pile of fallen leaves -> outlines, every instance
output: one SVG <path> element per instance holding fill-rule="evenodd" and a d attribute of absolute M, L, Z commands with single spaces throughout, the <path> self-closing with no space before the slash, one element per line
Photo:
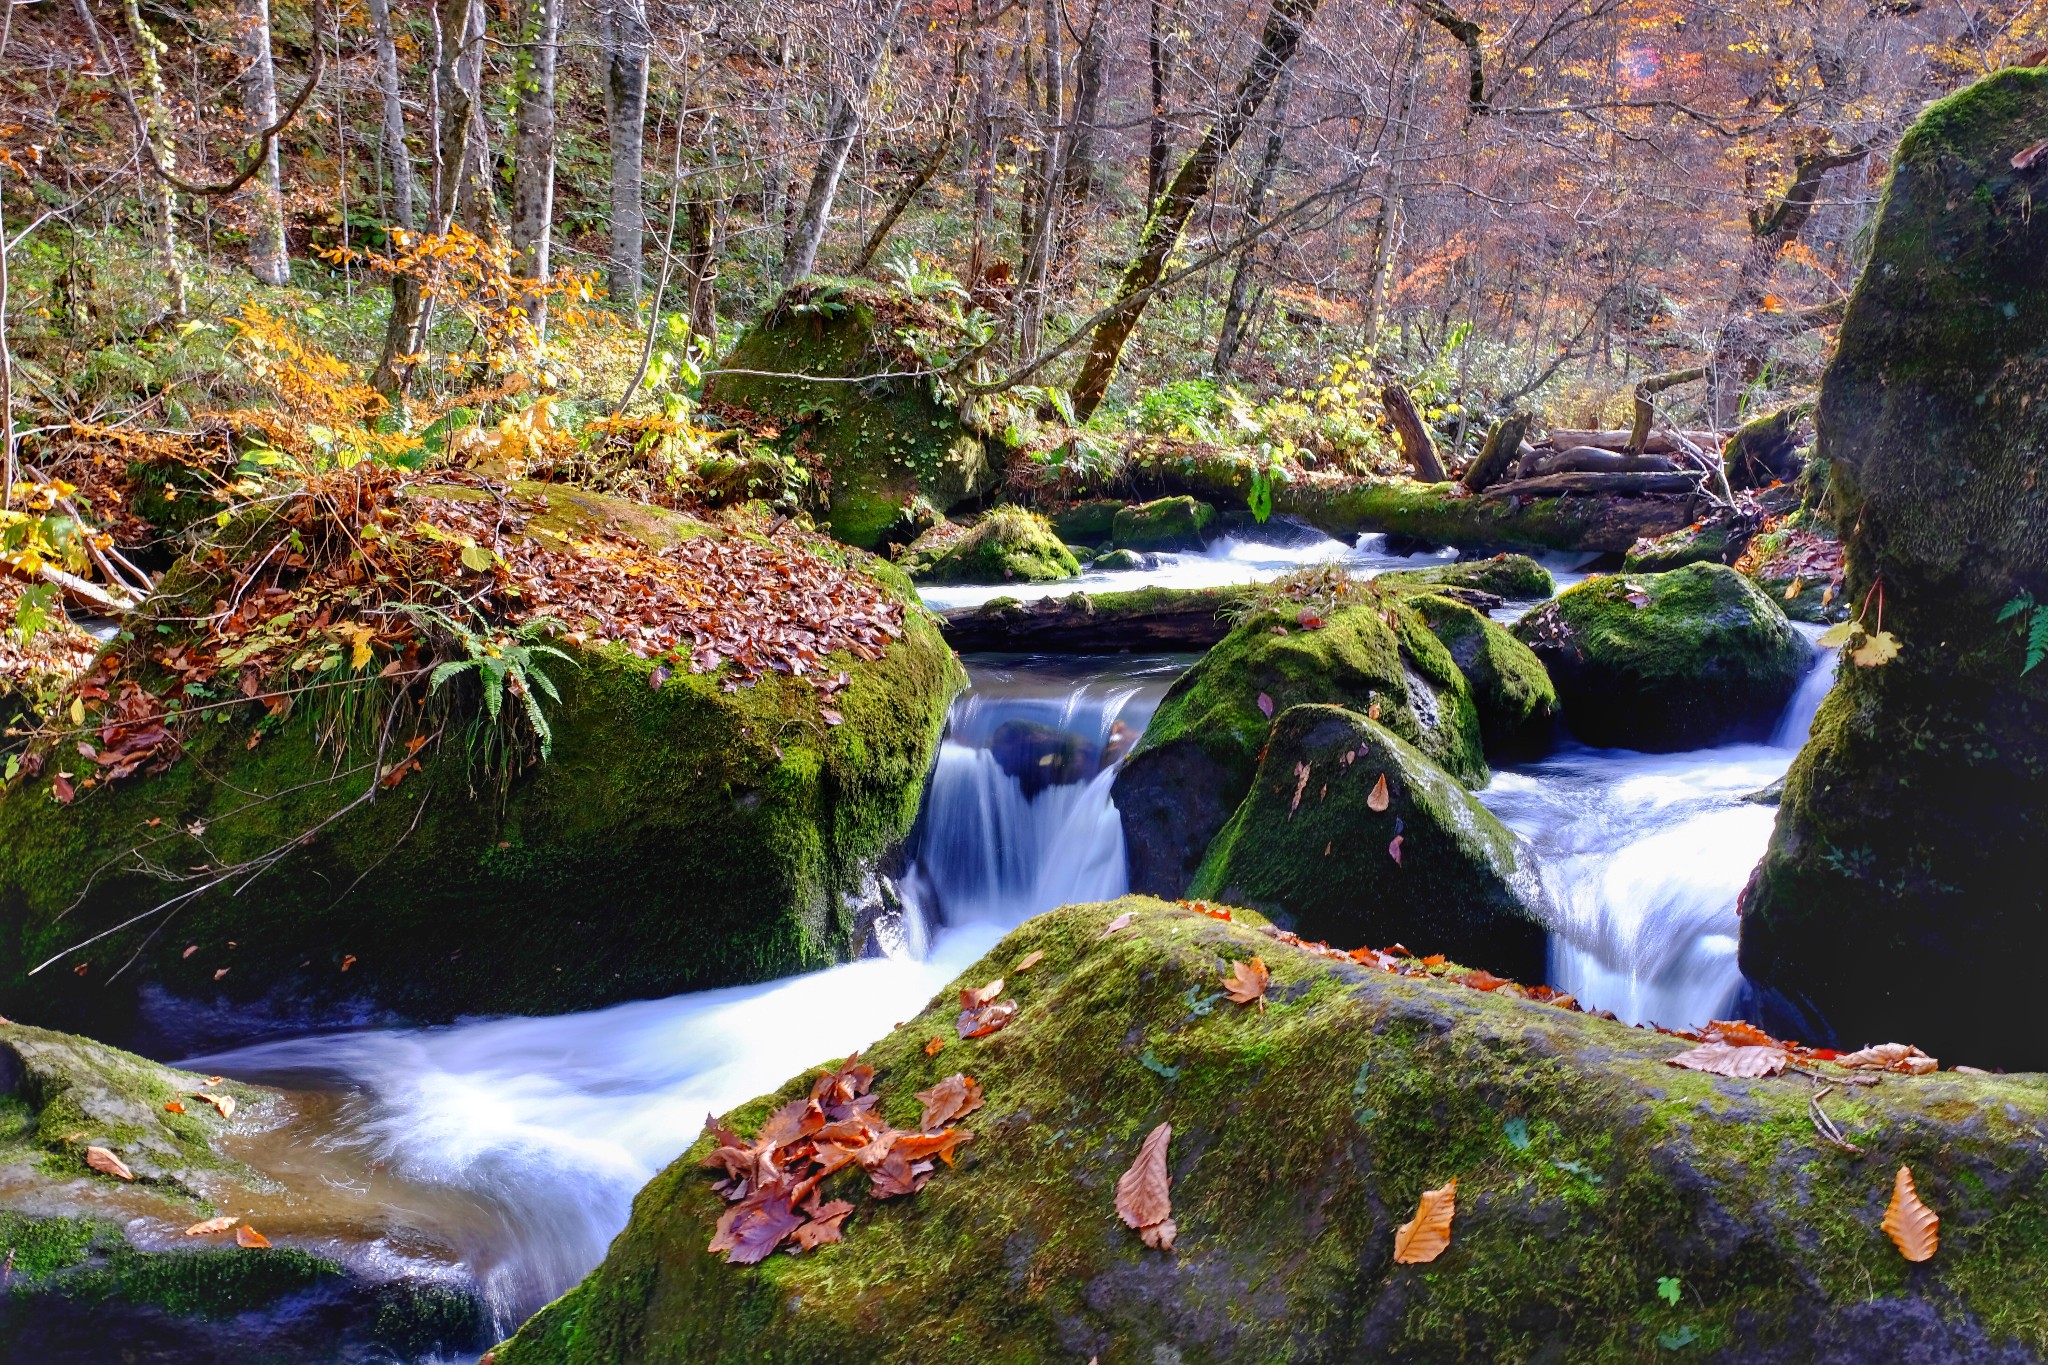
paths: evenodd
<path fill-rule="evenodd" d="M 983 1105 L 982 1087 L 972 1078 L 958 1073 L 915 1095 L 923 1107 L 917 1132 L 896 1129 L 880 1116 L 873 1069 L 855 1057 L 815 1080 L 809 1094 L 772 1112 L 753 1139 L 744 1139 L 710 1118 L 705 1129 L 719 1144 L 700 1164 L 724 1172 L 713 1187 L 730 1203 L 708 1246 L 735 1264 L 758 1264 L 787 1241 L 793 1254 L 843 1240 L 842 1225 L 855 1206 L 845 1199 L 822 1200 L 820 1185 L 833 1174 L 856 1166 L 869 1177 L 870 1194 L 881 1200 L 917 1193 L 933 1175 L 936 1157 L 951 1166 L 955 1152 L 973 1136 L 954 1124 Z"/>
<path fill-rule="evenodd" d="M 16 577 L 0 577 L 0 695 L 16 694 L 33 707 L 51 700 L 65 683 L 88 667 L 99 645 L 95 639 L 70 621 L 47 588 L 31 585 Z M 25 593 L 35 597 L 25 602 Z"/>

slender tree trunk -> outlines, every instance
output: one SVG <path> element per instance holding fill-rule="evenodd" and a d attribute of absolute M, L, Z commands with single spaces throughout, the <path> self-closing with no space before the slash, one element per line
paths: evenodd
<path fill-rule="evenodd" d="M 522 50 L 515 74 L 518 96 L 510 242 L 517 255 L 515 270 L 521 277 L 542 282 L 549 277 L 556 152 L 555 80 L 562 0 L 526 0 L 521 36 Z M 536 329 L 546 329 L 546 295 L 535 293 L 525 303 Z"/>
<path fill-rule="evenodd" d="M 692 332 L 708 348 L 715 343 L 717 322 L 715 287 L 717 275 L 717 240 L 718 206 L 714 201 L 694 197 L 682 207 L 682 224 L 685 235 L 683 263 L 686 279 L 686 305 Z"/>
<path fill-rule="evenodd" d="M 611 210 L 608 289 L 613 302 L 638 305 L 642 286 L 644 215 L 644 143 L 648 82 L 650 34 L 644 0 L 602 0 L 601 43 L 606 58 L 605 95 L 611 163 L 610 196 Z"/>
<path fill-rule="evenodd" d="M 416 230 L 415 187 L 412 160 L 406 141 L 404 116 L 394 34 L 388 0 L 369 0 L 375 45 L 375 70 L 381 98 L 381 134 L 388 171 L 387 220 L 402 233 Z M 372 381 L 375 388 L 390 397 L 401 389 L 400 357 L 412 352 L 422 306 L 418 281 L 410 275 L 394 274 L 391 281 L 391 301 L 384 344 Z"/>
<path fill-rule="evenodd" d="M 1148 135 L 1146 204 L 1148 211 L 1157 204 L 1166 187 L 1171 150 L 1170 133 L 1166 115 L 1171 73 L 1171 55 L 1166 27 L 1172 17 L 1165 0 L 1148 0 L 1148 60 L 1150 84 L 1150 113 Z"/>
<path fill-rule="evenodd" d="M 1083 33 L 1076 61 L 1076 86 L 1065 172 L 1066 196 L 1070 205 L 1078 210 L 1092 197 L 1099 174 L 1098 122 L 1106 56 L 1106 26 L 1100 13 L 1101 0 L 1093 0 L 1087 26 Z"/>
<path fill-rule="evenodd" d="M 1403 167 L 1411 138 L 1413 105 L 1419 78 L 1421 48 L 1420 37 L 1411 24 L 1406 34 L 1391 119 L 1391 150 L 1370 237 L 1368 289 L 1363 330 L 1368 342 L 1376 340 L 1384 318 L 1387 295 L 1400 233 L 1404 196 L 1402 185 Z"/>
<path fill-rule="evenodd" d="M 870 88 L 889 45 L 902 0 L 887 0 L 887 6 L 854 62 L 847 80 L 833 90 L 825 131 L 805 201 L 792 233 L 780 274 L 784 286 L 794 284 L 812 271 L 829 222 L 844 167 L 864 121 L 864 107 Z"/>
<path fill-rule="evenodd" d="M 176 172 L 176 148 L 168 106 L 168 98 L 159 58 L 165 47 L 142 18 L 137 0 L 124 0 L 123 14 L 137 52 L 148 131 L 159 164 L 166 172 Z M 149 187 L 144 196 L 153 199 L 158 222 L 158 248 L 166 280 L 172 291 L 171 316 L 182 317 L 188 309 L 189 280 L 178 251 L 175 192 L 166 179 L 144 175 Z M 74 0 L 82 12 L 90 0 Z"/>
<path fill-rule="evenodd" d="M 490 219 L 490 188 L 485 178 L 481 90 L 485 14 L 481 0 L 442 0 L 438 10 L 440 46 L 436 76 L 440 102 L 437 231 L 457 222 L 473 232 L 486 232 Z"/>
<path fill-rule="evenodd" d="M 1289 70 L 1282 73 L 1273 92 L 1267 140 L 1262 160 L 1247 194 L 1245 217 L 1247 224 L 1256 224 L 1263 212 L 1264 203 L 1283 161 L 1285 137 L 1285 115 L 1293 81 Z M 1249 310 L 1256 243 L 1240 253 L 1233 275 L 1217 348 L 1213 371 L 1220 379 L 1228 376 L 1235 355 L 1240 346 Z"/>
<path fill-rule="evenodd" d="M 243 79 L 244 115 L 254 137 L 278 120 L 275 67 L 272 54 L 269 0 L 239 0 L 238 47 L 247 64 Z M 289 267 L 282 210 L 278 139 L 268 141 L 263 166 L 250 188 L 255 223 L 249 240 L 249 263 L 252 274 L 265 285 L 280 286 L 289 282 Z"/>
<path fill-rule="evenodd" d="M 995 62 L 993 39 L 985 30 L 979 40 L 977 86 L 971 129 L 973 144 L 973 234 L 966 280 L 970 290 L 980 288 L 988 269 L 987 237 L 994 209 L 994 179 L 998 136 L 995 119 Z"/>
<path fill-rule="evenodd" d="M 1051 251 L 1062 209 L 1063 153 L 1070 144 L 1060 128 L 1065 114 L 1064 59 L 1058 0 L 1043 0 L 1044 35 L 1042 45 L 1045 100 L 1045 135 L 1040 153 L 1038 203 L 1027 247 L 1019 319 L 1019 338 L 1024 355 L 1035 351 L 1043 331 Z"/>
<path fill-rule="evenodd" d="M 1126 345 L 1191 214 L 1209 192 L 1220 167 L 1294 55 L 1306 27 L 1316 12 L 1318 0 L 1274 0 L 1252 60 L 1223 111 L 1184 161 L 1145 225 L 1136 254 L 1127 266 L 1108 316 L 1095 330 L 1074 391 L 1074 409 L 1084 423 L 1100 405 Z"/>

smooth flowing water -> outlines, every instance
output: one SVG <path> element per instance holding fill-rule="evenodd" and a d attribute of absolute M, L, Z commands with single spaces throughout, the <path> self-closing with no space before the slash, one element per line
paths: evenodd
<path fill-rule="evenodd" d="M 1112 773 L 1189 657 L 980 657 L 968 660 L 972 686 L 955 702 L 900 888 L 907 912 L 884 941 L 886 955 L 795 978 L 551 1018 L 482 1020 L 442 1028 L 339 1031 L 220 1052 L 189 1064 L 301 1092 L 300 1117 L 255 1141 L 245 1156 L 302 1194 L 283 1199 L 265 1226 L 317 1243 L 319 1229 L 354 1229 L 325 1247 L 355 1262 L 397 1270 L 435 1262 L 460 1265 L 480 1286 L 503 1332 L 593 1268 L 627 1218 L 633 1194 L 698 1135 L 703 1119 L 772 1088 L 808 1066 L 865 1045 L 910 1015 L 1014 925 L 1057 904 L 1114 897 L 1127 888 L 1122 831 L 1109 795 Z M 1541 763 L 1499 773 L 1483 799 L 1534 846 L 1560 919 L 1552 953 L 1553 983 L 1628 1019 L 1697 1024 L 1724 1008 L 1735 988 L 1733 899 L 1768 838 L 1773 810 L 1740 799 L 1783 774 L 1832 675 L 1826 660 L 1809 677 L 1772 743 L 1665 756 L 1570 748 Z M 1220 584 L 1266 579 L 1306 564 L 1338 562 L 1363 575 L 1447 557 L 1393 557 L 1378 536 L 1348 546 L 1298 527 L 1273 527 L 1270 544 L 1227 538 L 1205 554 L 1164 556 L 1153 571 L 1091 576 L 1082 587 Z M 1070 582 L 1037 590 L 947 589 L 928 594 L 935 607 L 1075 587 Z"/>

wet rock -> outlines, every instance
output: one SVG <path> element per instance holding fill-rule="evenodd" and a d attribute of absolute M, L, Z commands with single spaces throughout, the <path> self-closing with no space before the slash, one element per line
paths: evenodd
<path fill-rule="evenodd" d="M 1795 689 L 1811 656 L 1811 646 L 1793 629 L 1776 603 L 1741 575 L 1721 565 L 1699 563 L 1661 574 L 1625 573 L 1587 580 L 1532 611 L 1511 629 L 1543 663 L 1562 703 L 1564 719 L 1574 735 L 1590 745 L 1660 751 L 1691 749 L 1739 739 L 1764 739 Z"/>
<path fill-rule="evenodd" d="M 1216 509 L 1208 503 L 1184 495 L 1165 498 L 1119 510 L 1113 521 L 1112 538 L 1116 548 L 1140 552 L 1197 551 L 1203 549 L 1215 534 Z"/>
<path fill-rule="evenodd" d="M 2008 69 L 1930 107 L 1900 145 L 1866 268 L 1854 291 L 1819 398 L 1815 463 L 1829 468 L 1830 500 L 1847 554 L 1843 599 L 1873 633 L 1881 622 L 1901 652 L 1882 667 L 1845 666 L 1789 774 L 1771 843 L 1744 896 L 1740 959 L 1745 975 L 1824 1020 L 1845 1043 L 1908 1039 L 1946 1060 L 2013 1067 L 2048 1067 L 2048 1039 L 2023 1002 L 1984 977 L 1990 964 L 2039 962 L 2048 944 L 2048 667 L 2028 669 L 2026 631 L 2048 590 L 2048 217 L 2036 208 L 2048 189 L 2048 157 L 2020 170 L 2012 162 L 2048 128 L 2048 69 Z"/>
<path fill-rule="evenodd" d="M 1401 943 L 1521 980 L 1540 980 L 1549 940 L 1541 909 L 1542 894 L 1530 855 L 1473 796 L 1416 749 L 1358 713 L 1333 706 L 1304 705 L 1283 711 L 1274 726 L 1249 794 L 1210 845 L 1188 891 L 1193 896 L 1251 906 L 1306 937 L 1349 945 Z M 1373 809 L 1377 792 L 1385 809 Z"/>
<path fill-rule="evenodd" d="M 1028 800 L 1047 787 L 1086 780 L 1100 770 L 1101 756 L 1096 746 L 1071 731 L 1054 725 L 1024 720 L 1008 720 L 996 728 L 989 742 L 990 753 L 1003 771 L 1018 780 L 1023 794 Z"/>
<path fill-rule="evenodd" d="M 1157 562 L 1156 557 L 1128 549 L 1115 548 L 1098 555 L 1091 563 L 1091 568 L 1100 571 L 1137 571 L 1154 567 Z"/>
<path fill-rule="evenodd" d="M 1111 542 L 1115 517 L 1127 505 L 1117 499 L 1095 499 L 1076 503 L 1049 516 L 1051 525 L 1063 541 L 1104 547 Z"/>
<path fill-rule="evenodd" d="M 1487 754 L 1495 759 L 1528 759 L 1542 756 L 1553 744 L 1559 711 L 1558 696 L 1542 663 L 1530 649 L 1482 611 L 1438 592 L 1414 594 L 1409 603 L 1449 652 L 1469 684 Z"/>

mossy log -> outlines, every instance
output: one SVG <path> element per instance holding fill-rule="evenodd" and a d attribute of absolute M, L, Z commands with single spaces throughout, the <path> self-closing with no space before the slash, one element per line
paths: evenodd
<path fill-rule="evenodd" d="M 1153 587 L 1115 592 L 1082 592 L 1021 602 L 1011 597 L 940 613 L 940 623 L 946 639 L 955 649 L 1069 652 L 1081 653 L 1205 649 L 1221 641 L 1232 627 L 1223 612 L 1245 596 L 1243 588 L 1180 589 Z"/>
<path fill-rule="evenodd" d="M 1535 495 L 1539 490 L 1525 489 L 1511 495 L 1465 497 L 1455 484 L 1424 485 L 1408 481 L 1357 480 L 1333 484 L 1303 483 L 1280 485 L 1274 490 L 1274 511 L 1300 519 L 1330 535 L 1346 538 L 1373 531 L 1469 550 L 1623 552 L 1642 537 L 1661 535 L 1691 523 L 1696 499 L 1682 494 L 1639 497 Z M 1486 492 L 1491 495 L 1510 485 L 1495 485 Z"/>
<path fill-rule="evenodd" d="M 1606 1365 L 1692 1357 L 1773 1365 L 2019 1365 L 2048 1356 L 2039 1288 L 2048 1278 L 2048 1079 L 1940 1074 L 1837 1089 L 1819 1102 L 1862 1154 L 1825 1145 L 1810 1114 L 1818 1085 L 1799 1075 L 1736 1081 L 1667 1066 L 1689 1043 L 1452 980 L 1402 976 L 1288 947 L 1256 929 L 1156 901 L 1065 907 L 1027 923 L 959 977 L 957 988 L 1001 978 L 1020 1012 L 1000 1033 L 958 1042 L 952 988 L 863 1054 L 890 1122 L 915 1125 L 919 1091 L 958 1071 L 977 1078 L 987 1102 L 963 1123 L 974 1138 L 915 1195 L 878 1202 L 857 1170 L 834 1177 L 819 1193 L 855 1203 L 839 1244 L 742 1268 L 706 1251 L 721 1210 L 701 1139 L 647 1186 L 601 1268 L 496 1350 L 496 1365 L 727 1365 L 980 1360 L 1121 1365 L 1366 1361 L 1564 1361 Z M 1149 1132 L 1169 1123 L 1174 1251 L 1149 1250 L 1115 1215 L 1115 1186 Z M 1942 1220 L 1935 1259 L 1908 1264 L 1879 1229 L 1900 1166 Z M 1430 1264 L 1395 1264 L 1393 1238 L 1424 1192 L 1457 1181 L 1449 1247 Z M 1264 1009 L 1230 1004 L 1218 985 L 1225 967 L 1256 955 L 1272 973 Z M 726 1118 L 742 1134 L 814 1082 L 809 1071 Z"/>

